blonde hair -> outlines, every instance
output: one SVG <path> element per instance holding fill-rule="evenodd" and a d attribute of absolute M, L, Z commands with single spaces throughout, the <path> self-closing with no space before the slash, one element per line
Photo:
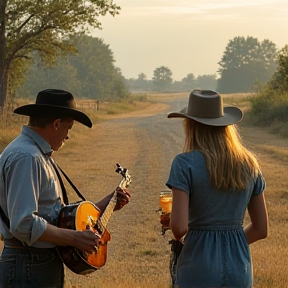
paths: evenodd
<path fill-rule="evenodd" d="M 211 126 L 200 123 L 191 119 L 185 118 L 184 121 L 184 126 L 186 137 L 184 149 L 184 152 L 189 152 L 195 150 L 200 151 L 204 156 L 210 177 L 210 179 L 217 189 L 231 190 L 240 190 L 245 189 L 251 176 L 255 176 L 258 175 L 259 165 L 255 155 L 244 147 L 241 141 L 241 138 L 236 125 L 222 126 Z"/>

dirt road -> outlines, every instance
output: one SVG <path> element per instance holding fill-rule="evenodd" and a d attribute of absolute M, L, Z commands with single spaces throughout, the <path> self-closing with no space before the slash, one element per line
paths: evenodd
<path fill-rule="evenodd" d="M 166 189 L 165 183 L 167 179 L 171 163 L 175 155 L 182 151 L 184 135 L 180 119 L 167 119 L 167 112 L 183 109 L 187 102 L 187 96 L 181 97 L 163 98 L 163 100 L 147 109 L 125 115 L 97 124 L 90 130 L 81 135 L 81 140 L 77 134 L 74 141 L 75 151 L 70 152 L 65 148 L 66 154 L 59 153 L 58 163 L 64 163 L 65 169 L 88 199 L 96 200 L 113 190 L 120 180 L 118 175 L 114 172 L 114 166 L 116 162 L 128 168 L 132 176 L 133 181 L 130 187 L 132 194 L 131 202 L 123 210 L 114 213 L 108 227 L 112 238 L 108 245 L 108 256 L 106 265 L 88 277 L 76 276 L 68 271 L 67 277 L 74 287 L 120 287 L 152 287 L 169 287 L 170 277 L 168 268 L 170 249 L 168 242 L 171 237 L 171 231 L 162 237 L 160 229 L 159 217 L 155 211 L 159 206 L 159 192 Z M 287 222 L 288 186 L 287 172 L 288 153 L 288 145 L 286 140 L 273 136 L 262 129 L 246 126 L 244 121 L 241 128 L 246 144 L 258 154 L 267 184 L 266 194 L 268 208 L 273 214 L 271 218 L 270 238 L 255 245 L 251 248 L 253 253 L 255 276 L 255 287 L 282 287 L 288 283 L 287 270 L 283 271 L 282 267 L 286 267 L 286 261 L 288 257 L 287 240 L 283 244 L 283 223 Z M 280 251 L 278 247 L 286 247 Z M 271 257 L 267 262 L 267 254 Z"/>
<path fill-rule="evenodd" d="M 183 136 L 181 120 L 173 119 L 167 119 L 167 112 L 173 109 L 179 110 L 184 107 L 187 101 L 187 97 L 164 101 L 165 103 L 155 104 L 144 110 L 127 114 L 96 125 L 84 135 L 85 139 L 79 140 L 76 146 L 77 154 L 74 158 L 70 153 L 66 164 L 66 153 L 57 155 L 59 164 L 65 167 L 66 171 L 71 177 L 88 199 L 96 200 L 114 189 L 120 180 L 119 175 L 113 172 L 116 161 L 128 168 L 132 176 L 132 183 L 130 187 L 132 195 L 131 202 L 121 211 L 114 213 L 109 224 L 112 239 L 108 246 L 109 255 L 105 267 L 94 273 L 88 282 L 80 276 L 76 276 L 68 272 L 68 277 L 75 286 L 75 282 L 78 286 L 91 283 L 91 287 L 140 287 L 169 287 L 170 280 L 168 267 L 169 259 L 169 246 L 168 241 L 171 237 L 169 231 L 165 236 L 161 236 L 161 230 L 158 214 L 155 212 L 159 206 L 159 194 L 161 190 L 167 189 L 165 185 L 173 157 L 182 150 Z M 81 151 L 80 145 L 85 145 L 85 148 Z M 80 171 L 74 167 L 82 167 Z M 81 164 L 84 158 L 85 164 Z"/>
<path fill-rule="evenodd" d="M 153 105 L 147 109 L 115 117 L 95 125 L 91 130 L 77 127 L 71 131 L 71 138 L 62 151 L 55 153 L 55 158 L 59 164 L 65 171 L 88 200 L 96 201 L 114 189 L 118 184 L 121 177 L 114 172 L 116 162 L 128 168 L 132 176 L 132 183 L 130 187 L 132 195 L 131 203 L 121 210 L 113 214 L 108 226 L 111 236 L 111 240 L 108 245 L 108 258 L 105 266 L 87 277 L 79 276 L 67 270 L 67 287 L 81 287 L 122 288 L 126 287 L 141 288 L 146 287 L 157 288 L 169 288 L 170 279 L 168 267 L 170 251 L 168 242 L 171 237 L 171 231 L 162 237 L 159 217 L 156 212 L 159 206 L 159 192 L 166 189 L 165 183 L 167 179 L 171 163 L 175 155 L 182 151 L 184 136 L 180 119 L 167 119 L 167 112 L 183 109 L 187 102 L 187 96 L 160 99 L 158 104 Z M 267 184 L 268 209 L 274 213 L 271 219 L 271 232 L 274 236 L 252 247 L 253 253 L 255 276 L 256 287 L 288 287 L 281 284 L 288 284 L 287 269 L 283 271 L 283 267 L 287 267 L 288 251 L 288 239 L 283 240 L 283 223 L 287 223 L 288 191 L 287 166 L 288 146 L 287 141 L 272 136 L 261 129 L 255 129 L 244 125 L 240 128 L 245 140 L 249 147 L 259 154 Z M 70 201 L 78 200 L 70 190 Z M 266 255 L 270 255 L 269 262 Z"/>

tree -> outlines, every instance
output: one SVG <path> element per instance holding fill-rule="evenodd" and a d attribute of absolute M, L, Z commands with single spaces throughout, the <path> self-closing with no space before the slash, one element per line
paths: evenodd
<path fill-rule="evenodd" d="M 217 86 L 217 79 L 215 74 L 213 75 L 199 75 L 196 80 L 196 84 L 194 85 L 198 86 L 196 88 L 202 89 L 206 90 L 204 89 L 216 90 Z"/>
<path fill-rule="evenodd" d="M 16 70 L 13 64 L 17 61 L 24 63 L 31 60 L 31 53 L 37 51 L 40 58 L 43 63 L 55 64 L 58 55 L 65 55 L 76 52 L 75 47 L 68 41 L 64 41 L 76 34 L 88 32 L 88 28 L 101 28 L 101 24 L 98 20 L 99 15 L 103 16 L 109 13 L 113 16 L 119 13 L 120 7 L 113 4 L 113 0 L 109 1 L 105 0 L 92 0 L 88 1 L 78 0 L 0 0 L 0 108 L 3 107 L 6 99 L 9 79 L 16 79 L 15 72 L 19 78 L 23 77 L 26 66 L 22 64 L 22 69 Z M 14 73 L 14 77 L 10 76 Z"/>
<path fill-rule="evenodd" d="M 276 71 L 271 79 L 269 86 L 273 87 L 273 89 L 279 90 L 287 92 L 288 90 L 288 45 L 286 45 L 281 49 L 278 54 L 278 67 Z"/>
<path fill-rule="evenodd" d="M 32 94 L 34 98 L 37 93 L 41 90 L 47 89 L 48 87 L 55 88 L 59 88 L 70 91 L 74 94 L 78 96 L 81 92 L 81 84 L 78 78 L 78 72 L 76 68 L 72 66 L 68 59 L 61 58 L 57 60 L 57 65 L 52 67 L 47 67 L 42 65 L 38 62 L 37 55 L 34 55 L 34 63 L 25 71 L 26 79 L 20 87 L 16 89 L 16 97 L 18 94 L 22 98 L 30 98 Z"/>
<path fill-rule="evenodd" d="M 141 72 L 138 76 L 138 80 L 140 81 L 144 81 L 148 79 L 147 78 L 146 74 L 142 73 Z"/>
<path fill-rule="evenodd" d="M 50 87 L 59 87 L 70 91 L 78 97 L 99 100 L 117 100 L 125 98 L 128 94 L 127 90 L 124 83 L 125 79 L 122 75 L 121 70 L 114 66 L 114 57 L 113 53 L 107 44 L 101 39 L 85 35 L 74 36 L 70 41 L 76 48 L 78 52 L 74 55 L 70 55 L 65 58 L 60 58 L 55 67 L 46 67 L 38 63 L 38 59 L 34 60 L 35 64 L 26 72 L 29 72 L 26 83 L 22 86 L 19 94 L 22 96 L 36 95 L 37 91 Z"/>
<path fill-rule="evenodd" d="M 79 53 L 75 55 L 69 56 L 70 62 L 73 67 L 77 68 L 78 74 L 78 78 L 82 86 L 82 95 L 85 95 L 92 99 L 104 99 L 115 100 L 118 98 L 123 98 L 124 95 L 119 92 L 118 97 L 114 85 L 120 87 L 122 79 L 121 78 L 121 71 L 114 67 L 114 62 L 115 62 L 113 53 L 107 44 L 104 43 L 102 39 L 85 36 L 75 37 L 74 42 Z M 123 82 L 123 87 L 119 90 L 124 91 L 124 83 Z"/>
<path fill-rule="evenodd" d="M 195 87 L 196 80 L 194 76 L 194 74 L 190 73 L 188 74 L 187 75 L 187 76 L 182 79 L 182 89 L 185 91 L 192 91 Z"/>
<path fill-rule="evenodd" d="M 153 83 L 156 89 L 156 91 L 167 92 L 169 89 L 173 81 L 171 77 L 172 76 L 172 72 L 171 71 L 168 67 L 162 66 L 160 67 L 155 69 L 152 77 Z"/>
<path fill-rule="evenodd" d="M 254 97 L 250 99 L 251 105 L 251 110 L 249 113 L 252 120 L 252 123 L 258 125 L 273 126 L 273 132 L 279 133 L 283 136 L 288 136 L 288 92 L 288 44 L 278 52 L 278 67 L 276 71 L 273 75 L 268 83 L 259 89 L 258 93 Z"/>
<path fill-rule="evenodd" d="M 253 85 L 257 82 L 263 83 L 267 81 L 275 71 L 277 64 L 277 52 L 276 45 L 272 42 L 266 39 L 262 42 L 259 42 L 258 39 L 251 37 L 243 38 L 245 37 L 236 37 L 232 40 L 230 40 L 221 59 L 222 60 L 218 63 L 220 67 L 218 71 L 221 76 L 218 82 L 218 91 L 223 93 L 244 92 L 249 92 L 253 89 Z"/>

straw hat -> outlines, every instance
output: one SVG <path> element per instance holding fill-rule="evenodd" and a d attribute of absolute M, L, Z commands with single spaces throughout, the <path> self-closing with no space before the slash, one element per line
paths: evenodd
<path fill-rule="evenodd" d="M 37 96 L 35 104 L 30 104 L 21 106 L 15 109 L 14 113 L 22 115 L 31 116 L 35 116 L 39 117 L 43 116 L 62 117 L 68 117 L 90 128 L 92 127 L 92 123 L 90 119 L 87 115 L 80 111 L 76 109 L 76 102 L 73 96 L 70 92 L 62 90 L 54 89 L 48 89 L 39 92 Z"/>
<path fill-rule="evenodd" d="M 189 118 L 201 123 L 212 126 L 226 126 L 235 124 L 242 120 L 243 116 L 243 112 L 237 107 L 233 106 L 223 107 L 223 101 L 221 95 L 215 91 L 211 90 L 195 90 L 190 93 L 188 104 L 188 106 L 179 112 L 173 112 L 168 114 L 168 118 L 180 117 L 181 118 Z"/>

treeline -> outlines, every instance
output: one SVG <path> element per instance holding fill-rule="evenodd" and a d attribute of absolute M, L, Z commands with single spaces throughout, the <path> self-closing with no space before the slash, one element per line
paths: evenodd
<path fill-rule="evenodd" d="M 23 0 L 16 3 L 12 1 L 4 1 L 0 11 L 0 114 L 5 105 L 15 97 L 34 97 L 39 90 L 49 87 L 59 87 L 70 90 L 79 98 L 83 97 L 100 100 L 118 100 L 127 97 L 129 91 L 150 91 L 165 92 L 190 91 L 196 88 L 215 89 L 222 93 L 232 93 L 257 91 L 269 81 L 279 67 L 279 54 L 274 43 L 266 39 L 261 42 L 252 37 L 236 37 L 229 41 L 219 62 L 219 68 L 215 75 L 202 75 L 195 77 L 192 71 L 180 81 L 174 81 L 172 70 L 164 65 L 156 67 L 151 80 L 146 79 L 145 74 L 140 71 L 138 77 L 134 79 L 124 79 L 120 69 L 114 66 L 115 61 L 113 53 L 107 44 L 101 39 L 86 36 L 88 30 L 100 28 L 99 16 L 117 15 L 122 8 L 110 1 L 76 1 L 72 0 L 58 1 L 44 1 L 40 6 L 37 0 Z"/>
<path fill-rule="evenodd" d="M 68 40 L 76 48 L 77 52 L 57 59 L 57 64 L 52 66 L 42 65 L 37 51 L 33 53 L 33 64 L 27 69 L 24 83 L 15 90 L 15 95 L 21 97 L 28 98 L 32 96 L 33 100 L 38 91 L 51 87 L 65 89 L 78 96 L 76 98 L 87 98 L 97 100 L 104 100 L 117 101 L 128 96 L 128 91 L 125 85 L 125 82 L 120 70 L 114 66 L 114 56 L 109 46 L 104 43 L 102 39 L 92 37 L 84 35 L 79 35 Z"/>
<path fill-rule="evenodd" d="M 162 66 L 155 69 L 153 78 L 151 80 L 147 79 L 146 74 L 140 73 L 136 79 L 132 78 L 128 79 L 125 79 L 128 89 L 133 92 L 145 91 L 162 92 L 183 92 L 190 91 L 197 88 L 210 89 L 215 90 L 217 87 L 217 80 L 216 75 L 203 75 L 195 77 L 193 73 L 190 73 L 180 81 L 174 81 L 172 77 L 172 71 L 168 67 Z"/>
<path fill-rule="evenodd" d="M 27 97 L 34 95 L 40 90 L 46 87 L 61 87 L 64 89 L 70 90 L 80 98 L 84 97 L 92 99 L 103 100 L 117 100 L 125 98 L 131 92 L 149 91 L 158 92 L 183 92 L 190 91 L 194 89 L 211 89 L 219 91 L 221 93 L 242 93 L 255 91 L 265 84 L 270 79 L 277 69 L 278 61 L 278 51 L 275 44 L 267 39 L 262 42 L 255 38 L 251 37 L 236 37 L 230 41 L 226 47 L 222 57 L 219 62 L 218 79 L 216 75 L 199 75 L 196 78 L 192 72 L 186 75 L 180 82 L 173 79 L 173 73 L 168 67 L 164 66 L 155 68 L 152 79 L 147 79 L 145 73 L 140 73 L 137 78 L 125 79 L 119 68 L 115 67 L 114 62 L 115 62 L 113 53 L 109 47 L 102 39 L 82 35 L 80 36 L 75 36 L 66 41 L 75 48 L 76 54 L 69 54 L 64 57 L 57 57 L 57 65 L 51 66 L 43 65 L 40 57 L 37 51 L 33 52 L 33 63 L 26 71 L 25 76 L 26 80 L 22 85 L 15 90 L 16 95 Z"/>
<path fill-rule="evenodd" d="M 239 37 L 229 40 L 222 57 L 219 62 L 218 77 L 215 75 L 201 75 L 196 78 L 192 72 L 190 73 L 180 81 L 174 81 L 172 72 L 168 67 L 162 66 L 155 69 L 151 80 L 146 79 L 145 73 L 140 73 L 136 79 L 125 80 L 130 90 L 137 91 L 181 92 L 184 91 L 190 91 L 194 89 L 214 89 L 222 93 L 242 93 L 255 91 L 269 80 L 277 68 L 278 55 L 278 51 L 274 43 L 266 39 L 261 42 L 256 38 L 250 37 Z"/>

